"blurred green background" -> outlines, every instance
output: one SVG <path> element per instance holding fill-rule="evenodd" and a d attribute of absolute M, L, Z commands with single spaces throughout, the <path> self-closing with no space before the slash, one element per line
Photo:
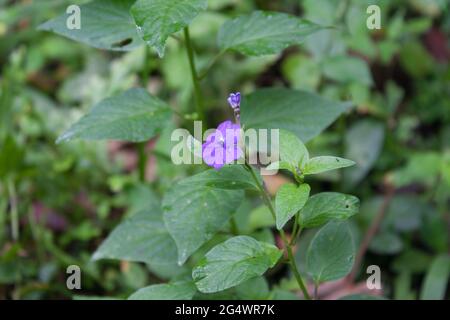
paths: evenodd
<path fill-rule="evenodd" d="M 311 182 L 316 191 L 341 191 L 357 195 L 361 200 L 361 211 L 352 221 L 352 232 L 359 243 L 365 237 L 375 216 L 384 210 L 379 232 L 371 240 L 362 262 L 364 266 L 375 264 L 381 266 L 384 296 L 394 299 L 448 298 L 450 205 L 450 4 L 445 0 L 364 1 L 304 0 L 265 1 L 210 0 L 208 10 L 197 17 L 191 27 L 199 68 L 205 67 L 217 51 L 215 40 L 218 29 L 229 18 L 258 9 L 288 12 L 321 24 L 337 26 L 312 35 L 303 45 L 287 49 L 280 55 L 246 58 L 237 54 L 227 54 L 216 64 L 202 83 L 209 123 L 214 125 L 232 114 L 225 104 L 230 91 L 252 92 L 257 87 L 278 86 L 313 91 L 335 100 L 352 100 L 355 107 L 308 145 L 312 154 L 332 154 L 355 160 L 359 165 L 335 174 L 319 176 Z M 170 159 L 169 128 L 160 137 L 145 144 L 148 155 L 144 182 L 140 182 L 137 166 L 138 153 L 135 145 L 117 142 L 77 142 L 55 144 L 56 137 L 98 101 L 136 85 L 144 86 L 151 92 L 187 114 L 193 111 L 193 93 L 187 57 L 183 46 L 174 38 L 169 39 L 165 57 L 161 59 L 149 49 L 141 48 L 125 53 L 101 51 L 51 33 L 37 31 L 37 25 L 65 12 L 68 5 L 87 2 L 71 0 L 0 0 L 0 299 L 68 299 L 79 296 L 125 297 L 137 289 L 166 278 L 168 270 L 149 270 L 144 264 L 108 261 L 92 262 L 91 255 L 102 241 L 123 217 L 151 204 L 152 192 L 160 196 L 176 179 L 189 175 L 195 169 L 172 165 Z M 66 266 L 79 265 L 83 272 L 83 289 L 76 292 L 66 289 Z M 369 4 L 378 4 L 382 12 L 381 30 L 368 30 L 366 9 Z M 301 263 L 304 249 L 314 230 L 301 236 L 297 252 Z M 274 278 L 270 280 L 272 286 L 284 289 L 294 289 L 290 280 Z M 284 179 L 279 176 L 265 182 L 274 190 Z M 191 127 L 190 121 L 177 119 L 179 126 Z M 358 279 L 365 282 L 365 274 L 359 274 Z"/>

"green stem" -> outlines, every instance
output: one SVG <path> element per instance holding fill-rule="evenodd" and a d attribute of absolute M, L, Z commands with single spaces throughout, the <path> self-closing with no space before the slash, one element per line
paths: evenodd
<path fill-rule="evenodd" d="M 19 230 L 17 202 L 17 196 L 15 187 L 13 182 L 12 179 L 9 179 L 7 185 L 8 183 L 8 188 L 10 207 L 11 220 L 11 224 L 12 240 L 17 241 L 19 237 Z"/>
<path fill-rule="evenodd" d="M 146 142 L 142 142 L 137 144 L 138 152 L 138 165 L 139 179 L 141 182 L 145 182 L 145 175 L 147 159 L 147 156 L 145 148 L 146 146 Z"/>
<path fill-rule="evenodd" d="M 231 233 L 234 235 L 239 235 L 239 231 L 236 221 L 235 217 L 233 217 L 230 219 L 230 223 Z"/>
<path fill-rule="evenodd" d="M 194 92 L 196 101 L 196 109 L 198 116 L 200 120 L 204 120 L 204 116 L 203 99 L 200 86 L 199 79 L 196 68 L 195 64 L 194 53 L 189 33 L 189 28 L 185 26 L 184 30 L 184 34 L 186 46 L 192 78 L 194 88 Z"/>
<path fill-rule="evenodd" d="M 291 246 L 282 228 L 279 232 L 285 247 L 291 267 L 291 269 L 301 290 L 302 290 L 304 297 L 308 300 L 312 300 L 308 292 L 301 276 L 298 270 Z M 260 181 L 257 177 L 253 169 L 249 164 L 244 164 L 250 172 L 263 198 L 263 199 L 270 211 L 274 220 L 276 220 L 276 215 L 275 210 L 269 196 L 267 192 L 264 188 Z"/>

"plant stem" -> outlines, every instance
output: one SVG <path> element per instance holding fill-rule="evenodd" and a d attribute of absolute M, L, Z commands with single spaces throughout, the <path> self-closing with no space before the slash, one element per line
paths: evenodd
<path fill-rule="evenodd" d="M 138 152 L 138 164 L 139 180 L 142 182 L 146 181 L 145 180 L 145 175 L 147 159 L 147 156 L 145 148 L 146 146 L 146 142 L 141 142 L 137 144 Z"/>
<path fill-rule="evenodd" d="M 291 266 L 291 269 L 301 290 L 302 290 L 304 297 L 308 300 L 312 300 L 308 292 L 301 276 L 298 270 L 291 246 L 282 228 L 279 232 L 282 239 L 288 256 L 289 262 Z M 250 172 L 263 198 L 263 199 L 270 211 L 275 221 L 276 218 L 275 210 L 273 206 L 269 196 L 267 192 L 262 185 L 256 175 L 253 169 L 249 164 L 244 164 Z"/>
<path fill-rule="evenodd" d="M 19 237 L 19 228 L 17 202 L 17 196 L 15 187 L 13 182 L 12 179 L 9 179 L 7 185 L 8 183 L 8 189 L 10 206 L 11 222 L 11 226 L 12 240 L 17 241 Z"/>
<path fill-rule="evenodd" d="M 230 220 L 230 225 L 231 231 L 233 235 L 237 235 L 239 234 L 239 230 L 237 225 L 235 217 L 233 216 Z"/>
<path fill-rule="evenodd" d="M 196 103 L 196 109 L 198 116 L 200 120 L 204 120 L 204 116 L 203 99 L 200 86 L 199 79 L 196 68 L 193 49 L 189 33 L 189 28 L 185 26 L 184 30 L 184 34 L 186 46 L 190 67 L 191 74 L 193 83 Z"/>

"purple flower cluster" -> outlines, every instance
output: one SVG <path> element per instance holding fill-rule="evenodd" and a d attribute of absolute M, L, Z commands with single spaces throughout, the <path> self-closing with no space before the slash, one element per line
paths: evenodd
<path fill-rule="evenodd" d="M 202 146 L 202 157 L 206 164 L 216 169 L 219 169 L 226 164 L 232 163 L 243 156 L 243 152 L 239 146 L 239 143 L 241 135 L 241 128 L 239 123 L 232 123 L 229 119 L 219 125 L 215 131 L 207 137 L 206 141 Z M 228 102 L 234 111 L 237 122 L 239 117 L 240 100 L 240 93 L 231 93 L 228 99 Z"/>

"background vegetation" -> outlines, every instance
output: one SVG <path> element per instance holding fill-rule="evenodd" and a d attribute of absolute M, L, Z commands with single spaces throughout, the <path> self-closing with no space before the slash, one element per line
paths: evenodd
<path fill-rule="evenodd" d="M 321 298 L 336 298 L 355 293 L 368 293 L 365 283 L 367 265 L 377 264 L 382 269 L 383 297 L 395 299 L 448 299 L 450 202 L 450 8 L 446 0 L 344 1 L 322 0 L 247 1 L 210 0 L 208 10 L 197 17 L 189 28 L 195 47 L 198 68 L 203 71 L 217 54 L 216 35 L 221 25 L 229 18 L 258 9 L 291 13 L 320 24 L 337 26 L 312 35 L 300 46 L 289 47 L 280 54 L 249 58 L 239 54 L 225 54 L 214 64 L 201 84 L 208 123 L 211 127 L 233 115 L 225 101 L 230 91 L 249 93 L 258 88 L 270 86 L 307 90 L 335 100 L 351 100 L 355 107 L 307 145 L 312 155 L 333 154 L 354 160 L 359 165 L 332 174 L 320 175 L 309 182 L 314 190 L 346 192 L 357 195 L 361 202 L 361 211 L 349 222 L 358 250 L 355 271 L 343 280 L 323 288 Z M 54 34 L 37 30 L 38 25 L 65 12 L 68 5 L 87 1 L 64 0 L 16 1 L 0 0 L 0 299 L 67 299 L 91 296 L 125 298 L 141 287 L 166 280 L 184 271 L 182 267 L 107 260 L 94 261 L 90 258 L 102 241 L 122 219 L 152 205 L 177 180 L 199 171 L 196 166 L 174 166 L 170 160 L 169 128 L 146 144 L 77 141 L 55 145 L 56 138 L 83 114 L 100 100 L 138 85 L 164 100 L 185 117 L 177 118 L 178 125 L 192 129 L 194 92 L 185 47 L 178 37 L 169 38 L 163 60 L 152 49 L 141 47 L 127 53 L 98 50 Z M 255 292 L 232 293 L 242 298 L 296 298 L 298 288 L 289 271 L 282 267 L 272 271 L 264 281 L 254 284 Z M 83 274 L 82 291 L 71 291 L 66 288 L 66 266 L 79 264 Z M 377 3 L 382 9 L 382 30 L 366 29 L 366 7 Z M 254 214 L 252 229 L 280 245 L 280 239 L 270 231 L 273 225 Z M 315 229 L 301 234 L 295 248 L 301 269 L 304 253 Z M 271 193 L 290 178 L 282 174 L 265 179 Z"/>

